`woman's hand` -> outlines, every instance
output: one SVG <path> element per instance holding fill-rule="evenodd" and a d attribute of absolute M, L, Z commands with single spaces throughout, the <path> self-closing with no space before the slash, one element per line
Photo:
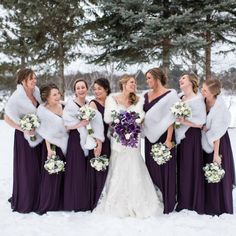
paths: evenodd
<path fill-rule="evenodd" d="M 35 130 L 36 129 L 34 129 L 29 131 L 25 130 L 22 132 L 28 136 L 32 136 L 36 135 Z"/>
<path fill-rule="evenodd" d="M 176 121 L 183 124 L 185 122 L 185 118 L 183 117 L 178 117 L 180 118 L 176 118 Z"/>
<path fill-rule="evenodd" d="M 221 165 L 222 161 L 221 156 L 219 154 L 215 154 L 214 152 L 213 159 L 213 163 L 218 163 L 216 164 Z"/>
<path fill-rule="evenodd" d="M 101 155 L 102 147 L 102 143 L 99 141 L 97 141 L 97 145 L 94 149 L 94 156 L 97 157 Z"/>
<path fill-rule="evenodd" d="M 174 146 L 172 141 L 166 140 L 164 144 L 168 147 L 169 150 L 171 150 Z"/>
<path fill-rule="evenodd" d="M 49 148 L 48 153 L 47 159 L 49 159 L 53 156 L 51 155 L 56 155 L 56 151 L 50 149 Z"/>

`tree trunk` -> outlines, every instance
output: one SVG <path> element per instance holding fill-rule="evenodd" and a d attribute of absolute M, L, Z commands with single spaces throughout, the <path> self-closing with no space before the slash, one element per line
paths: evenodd
<path fill-rule="evenodd" d="M 205 48 L 205 67 L 206 79 L 210 79 L 211 77 L 211 47 L 212 45 L 211 32 L 207 30 L 206 33 L 206 38 L 207 46 Z M 207 22 L 210 21 L 210 15 L 208 15 L 207 18 Z"/>
<path fill-rule="evenodd" d="M 168 38 L 164 38 L 163 43 L 163 44 L 162 60 L 163 60 L 162 68 L 165 74 L 168 76 L 169 72 L 170 58 L 170 51 L 169 53 L 170 47 L 170 39 Z"/>
<path fill-rule="evenodd" d="M 64 48 L 63 39 L 63 35 L 60 35 L 59 48 L 59 88 L 62 94 L 62 99 L 64 99 L 65 88 L 65 84 L 64 69 Z"/>

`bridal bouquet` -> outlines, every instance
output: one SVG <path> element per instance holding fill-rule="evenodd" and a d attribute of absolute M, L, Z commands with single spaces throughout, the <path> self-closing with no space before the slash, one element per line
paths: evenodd
<path fill-rule="evenodd" d="M 31 131 L 39 127 L 40 125 L 40 121 L 37 115 L 36 115 L 32 113 L 33 114 L 27 114 L 23 116 L 20 120 L 20 126 L 22 130 L 27 131 Z M 32 135 L 31 137 L 30 135 L 30 140 L 32 141 L 36 141 L 36 135 Z"/>
<path fill-rule="evenodd" d="M 174 115 L 176 118 L 181 118 L 181 117 L 185 118 L 190 117 L 192 113 L 191 108 L 187 105 L 188 104 L 182 101 L 178 101 L 180 102 L 176 102 L 171 108 L 171 111 Z M 177 122 L 175 123 L 177 128 L 181 125 L 179 124 L 181 123 Z"/>
<path fill-rule="evenodd" d="M 50 158 L 46 160 L 44 166 L 45 170 L 47 170 L 49 174 L 56 174 L 54 173 L 58 174 L 60 172 L 65 171 L 65 162 L 62 161 L 58 155 L 54 154 L 50 157 Z"/>
<path fill-rule="evenodd" d="M 112 112 L 112 116 L 113 120 L 111 124 L 111 136 L 116 139 L 116 141 L 127 147 L 137 148 L 139 139 L 139 135 L 141 131 L 141 121 L 139 113 L 137 113 L 133 111 L 123 111 L 117 112 L 113 110 Z"/>
<path fill-rule="evenodd" d="M 105 171 L 107 167 L 109 164 L 109 160 L 106 155 L 102 155 L 102 156 L 92 158 L 90 161 L 90 165 L 98 171 Z"/>
<path fill-rule="evenodd" d="M 96 112 L 96 111 L 88 105 L 83 105 L 79 110 L 78 118 L 81 120 L 85 120 L 90 121 L 95 118 Z M 88 134 L 86 140 L 85 146 L 84 147 L 89 150 L 90 150 L 96 147 L 96 142 L 94 138 L 91 135 L 94 133 L 90 123 L 86 126 L 86 127 Z"/>
<path fill-rule="evenodd" d="M 172 157 L 171 153 L 169 149 L 166 145 L 161 143 L 157 143 L 157 144 L 152 145 L 151 151 L 151 155 L 155 161 L 158 165 L 162 165 L 169 161 Z"/>
<path fill-rule="evenodd" d="M 225 170 L 224 169 L 223 170 L 221 166 L 216 163 L 208 163 L 204 168 L 203 166 L 204 174 L 208 183 L 216 183 L 220 182 L 222 178 L 223 178 L 225 174 Z"/>

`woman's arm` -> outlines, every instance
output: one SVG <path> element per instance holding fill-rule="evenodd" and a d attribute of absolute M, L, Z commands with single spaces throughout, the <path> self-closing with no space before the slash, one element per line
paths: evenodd
<path fill-rule="evenodd" d="M 19 125 L 12 120 L 5 114 L 4 117 L 5 122 L 9 125 L 15 129 L 19 130 L 19 131 L 23 132 L 23 131 Z"/>
<path fill-rule="evenodd" d="M 190 127 L 197 128 L 202 128 L 203 125 L 201 124 L 202 125 L 198 125 L 190 121 L 189 121 L 182 117 L 183 118 L 176 118 L 176 121 L 181 123 L 182 124 L 183 124 Z"/>
<path fill-rule="evenodd" d="M 217 139 L 219 140 L 215 140 L 214 143 L 213 141 L 214 147 L 213 162 L 216 162 L 219 166 L 221 163 L 221 158 L 219 153 L 220 139 Z"/>
<path fill-rule="evenodd" d="M 167 133 L 167 137 L 165 143 L 166 146 L 170 149 L 174 148 L 173 147 L 173 144 L 172 139 L 174 127 L 173 124 L 172 125 L 168 127 Z"/>

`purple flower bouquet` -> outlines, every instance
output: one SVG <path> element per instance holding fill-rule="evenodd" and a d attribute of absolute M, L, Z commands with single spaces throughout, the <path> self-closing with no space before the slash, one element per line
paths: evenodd
<path fill-rule="evenodd" d="M 133 111 L 120 111 L 119 113 L 115 111 L 112 111 L 112 115 L 113 121 L 111 124 L 111 136 L 116 139 L 116 141 L 127 147 L 137 148 L 138 146 L 139 139 L 139 135 L 141 131 L 141 127 L 140 126 L 141 122 L 140 115 L 137 113 Z"/>

